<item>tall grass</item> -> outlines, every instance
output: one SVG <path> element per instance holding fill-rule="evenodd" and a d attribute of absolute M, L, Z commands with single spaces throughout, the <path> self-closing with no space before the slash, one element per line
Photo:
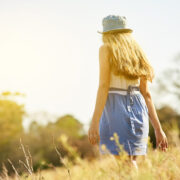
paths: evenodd
<path fill-rule="evenodd" d="M 21 141 L 22 151 L 25 157 L 24 166 L 27 172 L 25 175 L 20 175 L 15 171 L 14 177 L 9 177 L 6 170 L 5 165 L 1 174 L 1 179 L 5 180 L 18 179 L 38 180 L 42 179 L 53 180 L 71 180 L 69 179 L 76 180 L 134 180 L 180 180 L 180 151 L 179 147 L 174 147 L 170 146 L 166 152 L 163 152 L 159 150 L 154 150 L 150 142 L 148 140 L 148 153 L 145 159 L 139 156 L 137 162 L 139 169 L 140 170 L 136 171 L 127 162 L 128 156 L 126 152 L 120 151 L 120 158 L 116 159 L 113 155 L 108 153 L 103 155 L 98 154 L 96 159 L 89 161 L 86 159 L 81 159 L 79 154 L 76 149 L 68 144 L 68 137 L 65 135 L 61 135 L 59 140 L 61 141 L 64 147 L 68 150 L 70 158 L 62 157 L 60 152 L 55 144 L 55 152 L 57 153 L 57 157 L 63 163 L 64 167 L 55 167 L 52 169 L 39 171 L 38 173 L 33 172 L 32 163 L 32 158 L 26 149 L 23 150 L 23 145 Z M 116 134 L 112 139 L 118 143 Z M 105 146 L 103 146 L 104 150 L 106 149 L 108 151 Z M 27 168 L 31 168 L 28 171 Z M 74 160 L 72 163 L 72 159 Z M 122 148 L 122 146 L 119 147 Z"/>

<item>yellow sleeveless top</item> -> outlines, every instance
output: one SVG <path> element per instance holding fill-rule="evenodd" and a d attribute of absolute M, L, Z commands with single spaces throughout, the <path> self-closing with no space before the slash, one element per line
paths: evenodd
<path fill-rule="evenodd" d="M 128 88 L 128 85 L 132 85 L 139 86 L 140 84 L 140 78 L 134 80 L 130 80 L 121 75 L 117 75 L 119 76 L 113 74 L 113 73 L 111 70 L 110 77 L 110 87 L 114 87 L 126 89 Z"/>

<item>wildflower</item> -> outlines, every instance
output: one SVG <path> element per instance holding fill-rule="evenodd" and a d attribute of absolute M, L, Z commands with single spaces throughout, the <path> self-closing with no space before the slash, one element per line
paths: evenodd
<path fill-rule="evenodd" d="M 101 145 L 102 150 L 106 150 L 106 145 L 104 144 Z"/>

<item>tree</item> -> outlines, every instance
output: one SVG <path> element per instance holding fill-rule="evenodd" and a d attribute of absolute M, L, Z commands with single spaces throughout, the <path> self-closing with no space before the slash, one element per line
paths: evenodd
<path fill-rule="evenodd" d="M 164 105 L 169 105 L 172 107 L 180 114 L 180 108 L 179 110 L 180 102 L 180 52 L 172 61 L 172 62 L 161 74 L 156 80 L 156 86 L 154 90 L 156 95 L 158 96 L 158 101 L 165 101 L 161 103 Z"/>
<path fill-rule="evenodd" d="M 0 94 L 0 147 L 4 146 L 4 145 L 9 143 L 15 138 L 23 131 L 22 120 L 23 122 L 23 116 L 25 113 L 24 109 L 24 105 L 20 104 L 19 104 L 13 100 L 12 99 L 12 98 L 16 98 L 16 96 L 20 96 L 23 94 L 17 93 L 4 92 Z"/>
<path fill-rule="evenodd" d="M 80 136 L 85 134 L 83 130 L 83 124 L 81 123 L 75 118 L 71 115 L 65 115 L 57 119 L 57 121 L 53 124 L 57 127 L 64 133 L 65 133 L 70 136 L 74 137 L 78 137 L 76 138 L 80 137 Z"/>

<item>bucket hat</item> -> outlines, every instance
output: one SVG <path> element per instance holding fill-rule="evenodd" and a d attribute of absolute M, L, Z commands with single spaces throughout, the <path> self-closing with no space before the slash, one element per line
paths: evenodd
<path fill-rule="evenodd" d="M 103 34 L 105 33 L 117 31 L 118 32 L 133 32 L 133 30 L 132 29 L 127 27 L 127 20 L 125 16 L 107 15 L 109 16 L 104 17 L 102 21 L 103 31 L 96 31 L 99 33 Z"/>

